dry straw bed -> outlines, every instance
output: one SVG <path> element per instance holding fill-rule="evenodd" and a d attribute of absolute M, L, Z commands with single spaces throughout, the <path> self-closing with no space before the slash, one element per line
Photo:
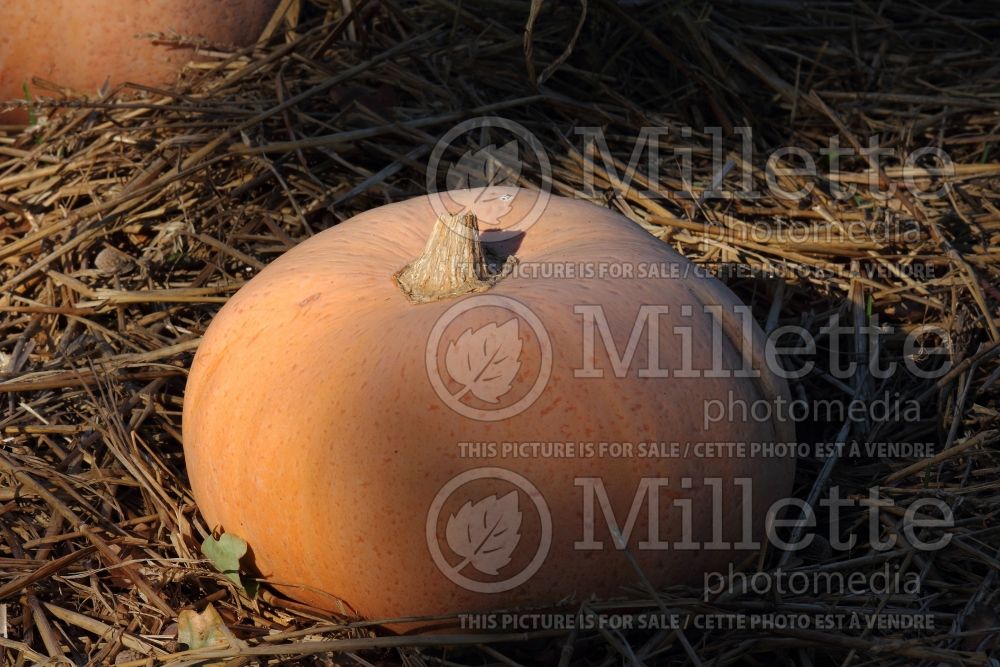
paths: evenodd
<path fill-rule="evenodd" d="M 127 87 L 61 107 L 37 100 L 33 126 L 0 128 L 0 432 L 0 664 L 187 665 L 232 657 L 227 664 L 594 665 L 632 664 L 981 665 L 1000 658 L 999 396 L 1000 390 L 1000 161 L 1000 24 L 994 3 L 803 3 L 773 0 L 733 3 L 658 3 L 394 0 L 290 0 L 257 46 L 243 50 L 201 43 L 211 60 L 189 67 L 169 91 Z M 251 601 L 204 559 L 199 546 L 207 533 L 184 478 L 180 418 L 186 369 L 211 317 L 232 293 L 278 254 L 359 211 L 426 192 L 425 166 L 437 139 L 461 120 L 487 114 L 515 120 L 536 135 L 551 161 L 551 188 L 617 209 L 730 283 L 769 332 L 787 324 L 806 327 L 818 340 L 814 371 L 792 385 L 800 401 L 871 405 L 887 396 L 919 410 L 812 416 L 799 424 L 799 439 L 808 443 L 934 443 L 933 457 L 878 451 L 815 452 L 800 459 L 795 494 L 813 504 L 833 486 L 855 503 L 843 512 L 838 533 L 857 542 L 842 550 L 819 538 L 803 553 L 769 551 L 742 568 L 814 573 L 877 572 L 917 577 L 917 589 L 863 594 L 729 591 L 706 596 L 702 590 L 631 591 L 616 605 L 575 602 L 579 613 L 679 614 L 691 621 L 680 630 L 538 629 L 516 634 L 396 637 L 262 593 Z M 767 187 L 766 161 L 778 146 L 798 146 L 818 161 L 834 136 L 844 153 L 839 176 L 777 175 L 785 191 L 812 184 L 810 196 L 795 201 Z M 948 546 L 932 553 L 914 548 L 900 529 L 905 508 L 925 497 L 945 500 L 955 513 Z M 188 651 L 178 644 L 178 618 L 210 606 L 218 612 L 219 645 Z M 699 614 L 857 619 L 858 626 L 767 624 L 712 628 L 693 622 Z M 849 325 L 875 322 L 892 330 L 878 340 L 823 333 L 833 314 Z M 643 158 L 628 167 L 642 127 L 670 128 L 653 139 L 661 157 L 655 174 Z M 947 151 L 955 169 L 938 175 L 929 159 L 904 168 L 899 156 L 925 146 Z M 882 378 L 863 365 L 846 380 L 833 368 L 871 353 L 901 370 Z M 878 514 L 877 537 L 898 539 L 888 552 L 873 548 L 868 521 L 878 498 L 895 504 Z M 452 145 L 444 164 L 503 138 L 484 134 Z M 600 127 L 613 159 L 608 165 L 577 130 Z M 928 380 L 902 369 L 906 361 L 928 368 L 948 361 L 947 374 Z M 542 186 L 538 165 L 526 159 L 516 178 L 526 188 Z M 869 160 L 858 152 L 875 135 L 896 155 Z M 868 626 L 867 619 L 923 618 L 922 627 Z M 760 198 L 705 196 L 709 190 L 739 192 L 748 176 Z M 711 125 L 722 128 L 721 160 L 713 160 Z M 752 127 L 752 156 L 743 150 L 738 127 Z M 923 326 L 916 349 L 903 347 L 904 337 Z M 907 178 L 935 196 L 925 198 L 902 186 Z M 919 535 L 928 542 L 946 529 L 925 527 Z M 857 193 L 840 198 L 835 186 L 851 184 Z M 815 532 L 829 535 L 824 513 Z"/>

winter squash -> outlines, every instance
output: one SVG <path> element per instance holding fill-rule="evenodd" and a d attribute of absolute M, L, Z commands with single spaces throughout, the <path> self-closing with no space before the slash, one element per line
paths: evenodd
<path fill-rule="evenodd" d="M 752 455 L 752 443 L 792 441 L 791 426 L 782 420 L 704 419 L 706 402 L 751 403 L 787 397 L 786 383 L 763 364 L 763 333 L 739 313 L 740 302 L 720 281 L 694 272 L 692 264 L 626 218 L 587 202 L 503 188 L 421 197 L 371 210 L 320 233 L 285 253 L 239 290 L 210 323 L 193 362 L 184 398 L 184 451 L 194 495 L 207 523 L 248 541 L 256 568 L 279 592 L 309 605 L 378 619 L 502 608 L 621 595 L 625 586 L 641 586 L 637 566 L 653 586 L 700 582 L 703 574 L 744 558 L 763 537 L 764 519 L 771 504 L 790 493 L 795 460 Z M 737 371 L 749 363 L 759 376 L 739 378 Z M 478 229 L 477 213 L 498 223 Z"/>
<path fill-rule="evenodd" d="M 112 86 L 128 81 L 153 86 L 167 85 L 185 63 L 197 58 L 194 48 L 154 43 L 148 35 L 159 33 L 206 40 L 210 44 L 250 45 L 257 39 L 277 5 L 277 0 L 132 0 L 126 3 L 112 0 L 14 0 L 3 3 L 3 27 L 0 31 L 0 101 L 25 98 L 25 85 L 29 95 L 38 95 L 30 86 L 31 78 L 38 77 L 92 96 L 107 83 Z M 3 118 L 3 122 L 22 122 L 28 114 L 21 111 Z"/>

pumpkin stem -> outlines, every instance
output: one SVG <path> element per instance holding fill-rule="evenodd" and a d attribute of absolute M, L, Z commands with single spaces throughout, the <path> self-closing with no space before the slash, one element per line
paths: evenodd
<path fill-rule="evenodd" d="M 491 265 L 480 239 L 477 217 L 469 212 L 453 215 L 442 215 L 436 221 L 423 253 L 394 275 L 395 280 L 412 303 L 425 303 L 450 298 L 469 293 L 485 291 L 511 273 L 517 261 L 514 256 L 510 256 L 496 269 L 496 261 Z"/>

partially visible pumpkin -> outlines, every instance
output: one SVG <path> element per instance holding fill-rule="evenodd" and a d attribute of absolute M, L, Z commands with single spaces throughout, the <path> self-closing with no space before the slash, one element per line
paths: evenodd
<path fill-rule="evenodd" d="M 207 40 L 211 43 L 248 45 L 257 39 L 277 5 L 278 0 L 5 0 L 0 9 L 0 100 L 24 99 L 24 87 L 36 76 L 91 96 L 107 82 L 112 86 L 128 81 L 154 86 L 162 86 L 170 82 L 184 64 L 197 57 L 194 48 L 155 44 L 148 35 L 155 33 L 173 34 Z M 0 119 L 4 122 L 23 122 L 27 112 L 19 111 Z"/>
<path fill-rule="evenodd" d="M 586 536 L 585 479 L 600 478 L 619 526 L 624 526 L 643 478 L 668 477 L 670 485 L 662 490 L 659 539 L 675 546 L 682 538 L 682 512 L 672 501 L 690 500 L 693 541 L 711 541 L 713 508 L 720 513 L 725 540 L 740 540 L 743 509 L 752 519 L 752 537 L 763 539 L 763 519 L 772 502 L 790 493 L 795 461 L 690 449 L 685 444 L 790 441 L 794 436 L 789 422 L 720 420 L 703 429 L 705 401 L 770 401 L 787 396 L 786 383 L 762 365 L 762 331 L 735 318 L 738 300 L 719 280 L 695 275 L 693 264 L 617 213 L 583 202 L 552 196 L 533 226 L 506 225 L 503 235 L 485 229 L 480 247 L 473 215 L 437 218 L 429 197 L 421 197 L 366 212 L 308 239 L 273 262 L 229 300 L 208 328 L 190 371 L 183 407 L 184 451 L 194 495 L 208 524 L 246 539 L 260 573 L 284 594 L 319 608 L 355 612 L 373 619 L 490 609 L 622 595 L 624 586 L 641 587 L 636 563 L 655 587 L 699 582 L 703 574 L 747 556 L 747 549 L 648 549 L 640 543 L 648 537 L 648 505 L 639 511 L 628 543 L 635 565 L 616 546 L 599 508 L 595 510 L 597 551 L 574 546 Z M 585 322 L 576 306 L 602 306 L 619 352 L 624 349 L 643 305 L 667 305 L 652 342 L 659 346 L 659 367 L 679 370 L 688 344 L 692 369 L 713 369 L 713 344 L 725 369 L 742 367 L 741 347 L 748 350 L 761 377 L 640 377 L 651 353 L 643 336 L 623 377 L 618 378 L 598 338 L 594 360 L 604 377 L 581 377 L 588 351 Z M 450 193 L 451 208 L 462 201 L 488 219 L 526 221 L 538 194 L 509 188 Z M 476 371 L 456 383 L 478 352 L 509 362 L 510 401 L 533 394 L 535 400 L 505 414 L 507 394 L 466 392 Z M 679 442 L 682 452 L 660 457 L 600 450 L 599 442 Z M 469 568 L 469 547 L 483 541 L 484 530 L 518 543 L 512 551 Z M 513 252 L 521 268 L 499 280 L 469 274 L 484 251 L 500 259 Z M 679 272 L 666 278 L 585 276 L 602 265 L 661 267 Z M 505 457 L 502 443 L 577 443 L 576 457 L 529 450 Z M 552 544 L 534 575 L 506 589 L 488 584 L 529 566 L 548 532 Z M 752 501 L 744 504 L 734 479 L 753 479 Z M 479 591 L 448 576 L 441 564 L 484 585 Z M 513 320 L 519 331 L 500 353 L 496 343 Z M 705 305 L 720 306 L 723 326 L 715 331 Z M 722 497 L 716 504 L 705 478 L 722 479 Z M 686 324 L 694 330 L 685 345 L 672 328 Z M 548 382 L 536 385 L 550 352 Z M 552 516 L 550 527 L 541 517 L 539 498 Z M 516 488 L 518 479 L 528 480 L 537 491 Z M 451 309 L 469 308 L 449 325 Z"/>

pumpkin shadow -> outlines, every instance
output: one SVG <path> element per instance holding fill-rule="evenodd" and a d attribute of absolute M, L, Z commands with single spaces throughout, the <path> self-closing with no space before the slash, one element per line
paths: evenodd
<path fill-rule="evenodd" d="M 526 232 L 522 231 L 512 234 L 507 230 L 485 230 L 480 233 L 480 240 L 482 244 L 484 255 L 491 272 L 495 273 L 499 272 L 508 258 L 516 255 L 524 239 Z"/>

